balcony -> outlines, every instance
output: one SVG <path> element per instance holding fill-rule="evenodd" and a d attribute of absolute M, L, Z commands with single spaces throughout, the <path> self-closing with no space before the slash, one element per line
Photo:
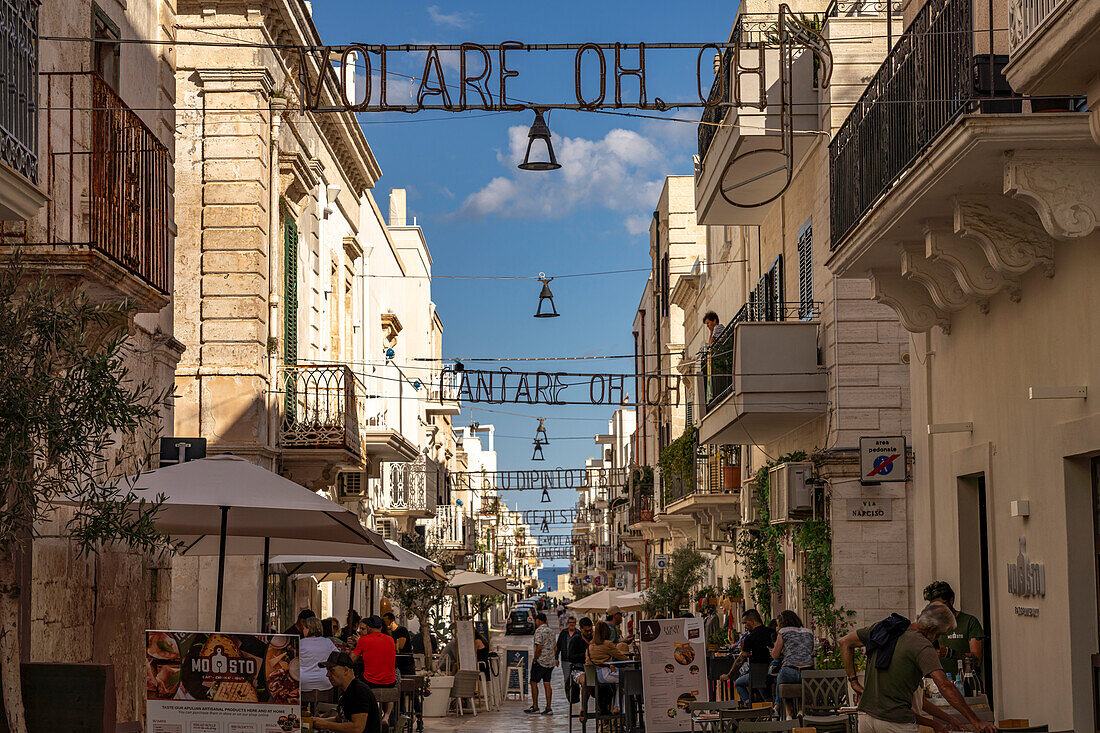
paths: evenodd
<path fill-rule="evenodd" d="M 459 400 L 459 392 L 462 384 L 463 372 L 444 371 L 434 376 L 428 387 L 428 397 L 425 404 L 425 410 L 428 415 L 443 415 L 454 416 L 459 414 L 461 407 Z"/>
<path fill-rule="evenodd" d="M 45 99 L 46 186 L 50 200 L 36 218 L 28 222 L 8 222 L 3 228 L 2 243 L 21 247 L 30 266 L 48 270 L 52 275 L 83 284 L 92 300 L 107 302 L 129 297 L 142 312 L 156 312 L 168 304 L 170 242 L 173 235 L 173 167 L 170 152 L 119 96 L 94 72 L 41 73 L 40 89 Z"/>
<path fill-rule="evenodd" d="M 296 480 L 310 487 L 337 468 L 361 466 L 361 445 L 359 437 L 359 418 L 355 376 L 349 367 L 342 365 L 285 365 L 278 372 L 279 386 L 283 396 L 283 417 L 279 438 L 284 465 Z"/>
<path fill-rule="evenodd" d="M 699 428 L 698 441 L 707 445 L 763 445 L 826 413 L 826 377 L 818 364 L 818 316 L 820 304 L 774 302 L 742 308 L 710 350 L 700 357 L 700 393 L 705 396 L 705 413 Z"/>
<path fill-rule="evenodd" d="M 463 507 L 455 505 L 445 505 L 436 507 L 436 516 L 426 521 L 426 538 L 429 546 L 436 547 L 454 553 L 470 553 L 474 551 L 474 544 L 475 534 L 470 526 L 473 522 L 463 514 Z"/>
<path fill-rule="evenodd" d="M 1100 56 L 1100 5 L 1092 0 L 1010 0 L 1008 4 L 1009 48 L 1009 61 L 1004 74 L 1015 91 L 1032 95 L 1075 95 L 1088 94 L 1095 125 L 1093 132 L 1096 142 L 1100 144 Z"/>
<path fill-rule="evenodd" d="M 815 140 L 819 123 L 817 110 L 819 73 L 812 52 L 793 44 L 785 54 L 779 43 L 780 34 L 776 13 L 739 13 L 730 41 L 741 41 L 740 53 L 726 49 L 707 102 L 714 106 L 705 109 L 698 129 L 699 161 L 695 179 L 696 206 L 700 225 L 760 225 Z M 823 21 L 823 17 L 800 15 L 815 25 Z M 789 100 L 793 104 L 784 110 L 783 102 Z"/>
<path fill-rule="evenodd" d="M 32 218 L 46 201 L 46 196 L 37 186 L 39 174 L 38 155 L 38 2 L 34 0 L 0 0 L 0 109 L 0 220 L 26 220 Z"/>
<path fill-rule="evenodd" d="M 438 490 L 441 481 L 442 467 L 434 461 L 422 455 L 411 463 L 397 462 L 386 462 L 382 464 L 381 473 L 383 491 L 388 504 L 380 509 L 383 515 L 407 518 L 429 518 L 435 516 Z"/>
<path fill-rule="evenodd" d="M 736 464 L 734 446 L 713 446 L 697 445 L 693 471 L 690 475 L 668 477 L 664 482 L 664 514 L 671 517 L 676 516 L 691 517 L 694 522 L 701 523 L 713 518 L 719 521 L 728 521 L 739 516 L 738 498 L 740 493 L 740 466 Z"/>
<path fill-rule="evenodd" d="M 372 470 L 383 461 L 400 462 L 413 461 L 419 454 L 416 445 L 407 439 L 397 426 L 391 425 L 387 410 L 383 409 L 363 418 L 361 428 L 363 452 L 372 462 Z"/>
<path fill-rule="evenodd" d="M 976 27 L 971 3 L 929 0 L 905 31 L 830 145 L 832 253 L 827 266 L 841 276 L 871 277 L 874 299 L 893 308 L 903 326 L 913 333 L 937 327 L 949 334 L 952 313 L 973 304 L 986 312 L 992 297 L 1002 292 L 1015 301 L 1021 297 L 1022 276 L 1033 268 L 1053 277 L 1055 241 L 1082 237 L 1092 232 L 1100 212 L 1093 193 L 1100 185 L 1100 152 L 1093 142 L 1082 98 L 1032 99 L 1014 94 L 1001 73 L 1007 57 L 974 52 L 989 30 Z"/>

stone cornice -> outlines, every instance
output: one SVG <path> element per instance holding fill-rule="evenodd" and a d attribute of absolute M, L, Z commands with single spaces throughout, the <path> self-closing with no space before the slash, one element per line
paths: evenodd
<path fill-rule="evenodd" d="M 223 91 L 261 91 L 265 98 L 269 98 L 274 90 L 275 79 L 269 70 L 263 67 L 241 68 L 232 68 L 218 67 L 216 68 L 196 68 L 194 72 L 203 87 L 207 89 L 224 87 Z"/>

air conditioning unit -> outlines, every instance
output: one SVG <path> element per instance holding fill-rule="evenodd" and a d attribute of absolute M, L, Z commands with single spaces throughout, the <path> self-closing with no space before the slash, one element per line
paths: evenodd
<path fill-rule="evenodd" d="M 337 492 L 338 500 L 342 500 L 354 498 L 359 498 L 365 496 L 367 482 L 363 472 L 357 471 L 341 472 L 337 475 Z"/>
<path fill-rule="evenodd" d="M 374 521 L 375 525 L 375 529 L 384 539 L 399 543 L 399 533 L 396 521 L 384 518 L 377 518 Z"/>
<path fill-rule="evenodd" d="M 812 511 L 812 494 L 813 464 L 809 462 L 789 462 L 775 466 L 769 470 L 770 520 L 772 524 L 791 522 Z"/>
<path fill-rule="evenodd" d="M 740 520 L 742 525 L 750 526 L 757 524 L 759 515 L 758 508 L 759 499 L 756 492 L 750 484 L 744 484 L 741 489 L 740 514 Z"/>

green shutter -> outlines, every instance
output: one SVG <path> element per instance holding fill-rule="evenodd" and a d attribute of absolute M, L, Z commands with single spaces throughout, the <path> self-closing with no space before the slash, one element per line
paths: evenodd
<path fill-rule="evenodd" d="M 288 366 L 297 365 L 298 329 L 298 294 L 297 289 L 298 267 L 298 227 L 292 219 L 285 217 L 283 226 L 284 240 L 284 295 L 283 299 L 284 327 L 283 339 L 284 343 L 284 364 Z M 287 370 L 285 378 L 285 418 L 289 423 L 294 421 L 296 404 L 295 375 L 294 370 Z"/>

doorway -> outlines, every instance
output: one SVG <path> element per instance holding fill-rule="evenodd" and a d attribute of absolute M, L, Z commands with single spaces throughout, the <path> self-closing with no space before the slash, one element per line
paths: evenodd
<path fill-rule="evenodd" d="M 979 672 L 983 690 L 993 706 L 993 695 L 991 627 L 991 593 L 989 527 L 986 480 L 984 474 L 958 478 L 959 553 L 960 587 L 956 589 L 956 607 L 973 615 L 979 620 L 986 637 L 983 647 L 982 661 Z"/>
<path fill-rule="evenodd" d="M 1093 543 L 1094 569 L 1097 592 L 1097 608 L 1100 608 L 1100 457 L 1092 457 L 1091 462 L 1091 493 L 1093 521 Z M 1100 653 L 1095 652 L 1091 655 L 1092 667 L 1092 677 L 1094 716 L 1093 728 L 1100 733 Z M 1097 613 L 1098 635 L 1100 635 L 1100 614 Z"/>

